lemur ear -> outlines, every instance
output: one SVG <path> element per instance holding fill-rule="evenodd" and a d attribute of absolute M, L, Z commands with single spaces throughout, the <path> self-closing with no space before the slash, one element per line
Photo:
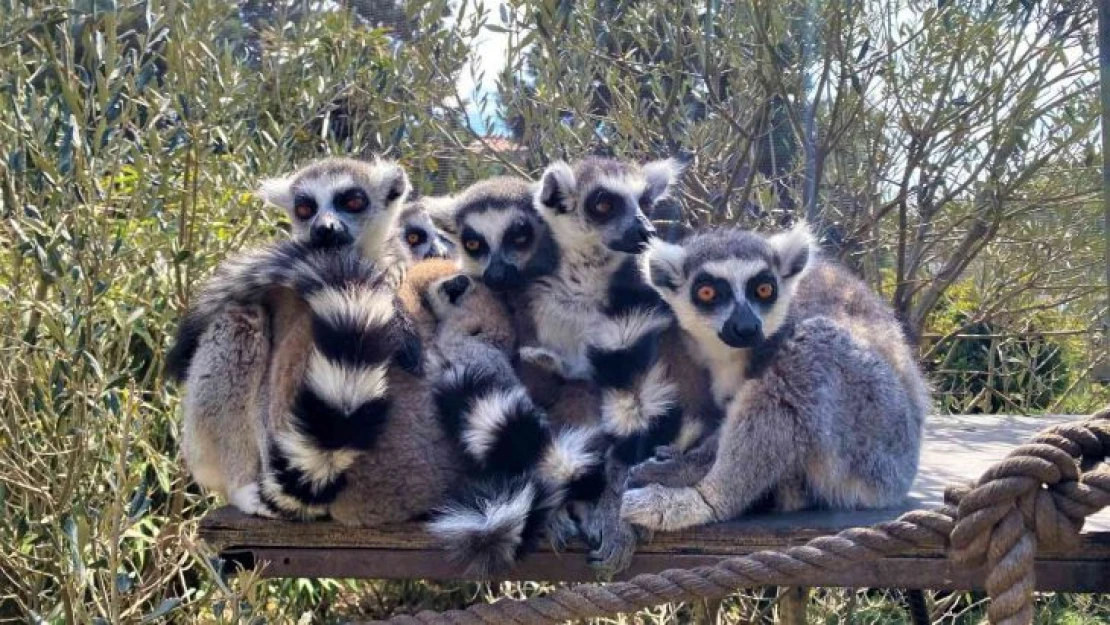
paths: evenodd
<path fill-rule="evenodd" d="M 666 242 L 658 238 L 653 238 L 649 243 L 647 249 L 641 256 L 641 266 L 650 283 L 656 290 L 665 295 L 677 291 L 684 281 L 684 272 L 683 267 L 686 257 L 686 251 L 682 246 Z"/>
<path fill-rule="evenodd" d="M 453 197 L 447 196 L 432 196 L 419 199 L 424 211 L 429 217 L 435 228 L 453 242 L 459 244 L 459 234 L 456 219 L 456 203 Z"/>
<path fill-rule="evenodd" d="M 557 161 L 552 163 L 544 170 L 536 196 L 537 204 L 560 213 L 565 213 L 573 210 L 573 201 L 576 182 L 573 171 L 565 161 Z"/>
<path fill-rule="evenodd" d="M 791 230 L 776 234 L 768 238 L 768 242 L 774 252 L 779 271 L 782 278 L 787 279 L 799 277 L 809 265 L 812 257 L 817 253 L 816 240 L 806 222 L 800 220 Z"/>
<path fill-rule="evenodd" d="M 293 210 L 294 200 L 292 189 L 292 180 L 288 178 L 269 178 L 262 181 L 254 194 L 265 202 L 273 205 L 288 211 Z"/>
<path fill-rule="evenodd" d="M 667 196 L 672 187 L 676 184 L 684 171 L 685 165 L 676 159 L 672 158 L 667 158 L 646 163 L 641 167 L 647 183 L 645 193 L 649 200 L 653 203 Z"/>
<path fill-rule="evenodd" d="M 379 161 L 379 165 L 383 168 L 382 180 L 385 184 L 386 191 L 384 197 L 387 207 L 403 205 L 412 189 L 409 179 L 405 170 L 400 164 L 390 161 Z"/>

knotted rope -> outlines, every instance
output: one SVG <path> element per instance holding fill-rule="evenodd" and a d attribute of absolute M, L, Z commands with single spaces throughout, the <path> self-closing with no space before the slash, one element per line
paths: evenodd
<path fill-rule="evenodd" d="M 770 585 L 798 585 L 800 577 L 818 572 L 834 572 L 911 549 L 946 547 L 955 561 L 970 568 L 987 564 L 986 589 L 991 600 L 987 618 L 996 625 L 1028 625 L 1033 621 L 1034 559 L 1036 549 L 1075 546 L 1085 518 L 1110 504 L 1110 469 L 1096 467 L 1110 452 L 1110 407 L 1087 419 L 1046 429 L 990 469 L 973 484 L 947 489 L 944 505 L 935 509 L 907 512 L 896 519 L 865 528 L 852 528 L 779 551 L 764 551 L 725 559 L 714 565 L 639 575 L 627 581 L 604 584 L 581 584 L 522 601 L 504 600 L 441 613 L 426 611 L 413 616 L 397 616 L 388 622 L 400 624 L 545 624 L 631 612 L 661 603 L 722 598 L 740 588 Z"/>

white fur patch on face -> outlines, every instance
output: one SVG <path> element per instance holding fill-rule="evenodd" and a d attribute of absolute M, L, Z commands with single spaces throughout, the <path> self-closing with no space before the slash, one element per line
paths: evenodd
<path fill-rule="evenodd" d="M 538 473 L 546 482 L 556 486 L 563 486 L 585 473 L 587 469 L 599 462 L 598 454 L 590 449 L 591 443 L 597 434 L 594 428 L 569 428 L 559 433 L 545 453 L 539 465 Z"/>
<path fill-rule="evenodd" d="M 706 262 L 701 268 L 704 272 L 728 281 L 737 296 L 742 296 L 745 292 L 746 286 L 749 279 L 764 270 L 771 269 L 767 262 L 762 259 L 739 259 L 731 258 L 729 259 Z"/>
<path fill-rule="evenodd" d="M 634 206 L 639 206 L 639 200 L 649 185 L 645 178 L 638 176 L 613 176 L 603 175 L 598 177 L 588 191 L 592 191 L 596 189 L 603 189 L 615 195 L 623 197 Z"/>
<path fill-rule="evenodd" d="M 371 367 L 353 367 L 333 362 L 314 349 L 310 357 L 306 379 L 306 383 L 323 399 L 329 404 L 338 408 L 348 416 L 365 403 L 385 396 L 388 390 L 387 377 L 388 365 L 384 364 Z"/>
<path fill-rule="evenodd" d="M 505 233 L 513 223 L 525 217 L 515 210 L 490 210 L 472 214 L 467 216 L 464 225 L 470 228 L 482 236 L 490 250 L 496 250 L 501 246 Z"/>
<path fill-rule="evenodd" d="M 340 288 L 324 288 L 311 295 L 308 299 L 308 304 L 313 311 L 330 325 L 338 327 L 350 326 L 364 333 L 383 327 L 392 320 L 396 312 L 393 295 L 389 291 L 358 287 Z"/>
<path fill-rule="evenodd" d="M 474 458 L 483 458 L 496 441 L 500 430 L 507 422 L 508 414 L 518 405 L 527 399 L 525 391 L 519 387 L 510 390 L 495 392 L 474 400 L 467 415 L 466 429 L 461 438 L 466 451 Z"/>

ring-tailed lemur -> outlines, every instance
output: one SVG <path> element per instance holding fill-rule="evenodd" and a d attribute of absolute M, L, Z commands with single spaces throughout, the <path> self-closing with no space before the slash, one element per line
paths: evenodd
<path fill-rule="evenodd" d="M 690 365 L 670 311 L 643 277 L 637 259 L 655 233 L 646 215 L 671 190 L 683 168 L 671 158 L 641 165 L 604 158 L 589 158 L 575 164 L 554 163 L 544 171 L 536 196 L 536 208 L 550 228 L 562 254 L 557 271 L 538 280 L 531 290 L 530 308 L 537 333 L 537 345 L 522 349 L 522 356 L 572 378 L 587 377 L 601 388 L 602 426 L 611 442 L 607 489 L 595 508 L 586 515 L 584 527 L 587 538 L 596 547 L 591 560 L 601 570 L 619 570 L 627 567 L 636 542 L 632 528 L 618 518 L 627 468 L 649 457 L 659 445 L 677 444 L 683 450 L 719 419 L 717 407 L 704 399 L 709 380 L 705 371 Z"/>
<path fill-rule="evenodd" d="M 266 399 L 260 395 L 271 362 L 272 337 L 283 332 L 291 311 L 288 305 L 299 298 L 279 290 L 257 305 L 233 305 L 212 316 L 189 316 L 178 330 L 175 344 L 166 357 L 166 375 L 184 384 L 182 449 L 186 463 L 202 487 L 218 492 L 240 509 L 250 512 L 261 512 L 257 494 L 263 439 L 258 412 Z M 402 167 L 390 161 L 358 161 L 334 158 L 315 162 L 283 178 L 265 181 L 258 193 L 267 203 L 281 207 L 292 219 L 292 239 L 308 247 L 332 248 L 345 242 L 356 246 L 379 267 L 388 268 L 391 281 L 396 279 L 399 242 L 391 233 L 410 185 Z"/>
<path fill-rule="evenodd" d="M 293 400 L 278 413 L 270 411 L 266 416 L 261 456 L 264 467 L 260 495 L 262 506 L 260 512 L 307 518 L 322 516 L 344 483 L 344 474 L 361 452 L 371 448 L 384 428 L 391 408 L 388 384 L 389 368 L 395 365 L 413 373 L 419 372 L 422 357 L 419 337 L 404 314 L 398 310 L 394 290 L 387 284 L 385 274 L 353 247 L 330 249 L 310 248 L 294 241 L 284 241 L 259 250 L 234 256 L 222 262 L 188 311 L 181 327 L 206 327 L 231 307 L 258 305 L 279 289 L 291 291 L 307 304 L 311 345 L 301 377 L 287 381 Z M 259 439 L 255 438 L 234 442 L 242 453 Z M 249 412 L 238 419 L 251 419 Z"/>
<path fill-rule="evenodd" d="M 711 372 L 713 394 L 728 406 L 713 459 L 699 471 L 680 462 L 669 467 L 691 481 L 685 484 L 651 484 L 625 492 L 621 515 L 633 524 L 659 530 L 673 530 L 736 517 L 767 496 L 777 510 L 793 510 L 806 507 L 857 508 L 882 507 L 898 503 L 907 493 L 917 469 L 923 421 L 930 407 L 928 389 L 893 312 L 862 282 L 837 265 L 819 258 L 805 224 L 771 238 L 740 230 L 720 230 L 696 234 L 680 246 L 655 241 L 643 260 L 652 284 L 673 308 L 693 350 Z M 667 471 L 648 463 L 651 472 L 665 476 Z"/>
<path fill-rule="evenodd" d="M 416 200 L 409 201 L 400 213 L 398 232 L 410 263 L 430 258 L 444 258 L 453 256 L 455 252 L 454 243 L 436 228 L 429 213 L 430 206 L 449 201 L 449 198 L 427 197 Z"/>

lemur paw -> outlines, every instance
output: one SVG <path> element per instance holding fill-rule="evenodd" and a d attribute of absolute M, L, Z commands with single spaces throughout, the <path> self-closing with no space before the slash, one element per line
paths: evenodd
<path fill-rule="evenodd" d="M 682 464 L 674 459 L 662 460 L 650 459 L 630 468 L 625 484 L 627 489 L 638 489 L 653 483 L 671 487 L 680 486 L 689 486 L 688 483 L 677 484 L 678 479 Z"/>
<path fill-rule="evenodd" d="M 588 562 L 600 579 L 608 580 L 630 567 L 638 539 L 638 531 L 629 524 L 615 519 L 609 526 L 603 529 L 601 535 L 600 545 L 588 554 Z"/>
<path fill-rule="evenodd" d="M 568 373 L 564 362 L 557 354 L 545 348 L 534 346 L 524 346 L 519 349 L 519 355 L 521 360 L 552 374 L 566 378 Z"/>
<path fill-rule="evenodd" d="M 662 461 L 673 460 L 683 455 L 684 452 L 676 445 L 662 445 L 657 447 L 656 447 L 653 455 L 656 460 Z"/>
<path fill-rule="evenodd" d="M 277 518 L 277 515 L 264 504 L 262 503 L 260 495 L 260 489 L 258 483 L 251 483 L 236 489 L 229 494 L 229 501 L 232 505 L 243 513 L 266 518 Z"/>
<path fill-rule="evenodd" d="M 577 525 L 566 509 L 563 509 L 558 512 L 549 520 L 547 528 L 547 535 L 553 550 L 557 552 L 564 550 L 571 539 L 579 535 L 579 530 Z"/>
<path fill-rule="evenodd" d="M 653 530 L 664 531 L 672 531 L 713 521 L 713 511 L 694 488 L 670 488 L 655 484 L 651 484 L 640 488 L 631 489 L 625 492 L 622 499 L 621 519 L 631 524 Z"/>

